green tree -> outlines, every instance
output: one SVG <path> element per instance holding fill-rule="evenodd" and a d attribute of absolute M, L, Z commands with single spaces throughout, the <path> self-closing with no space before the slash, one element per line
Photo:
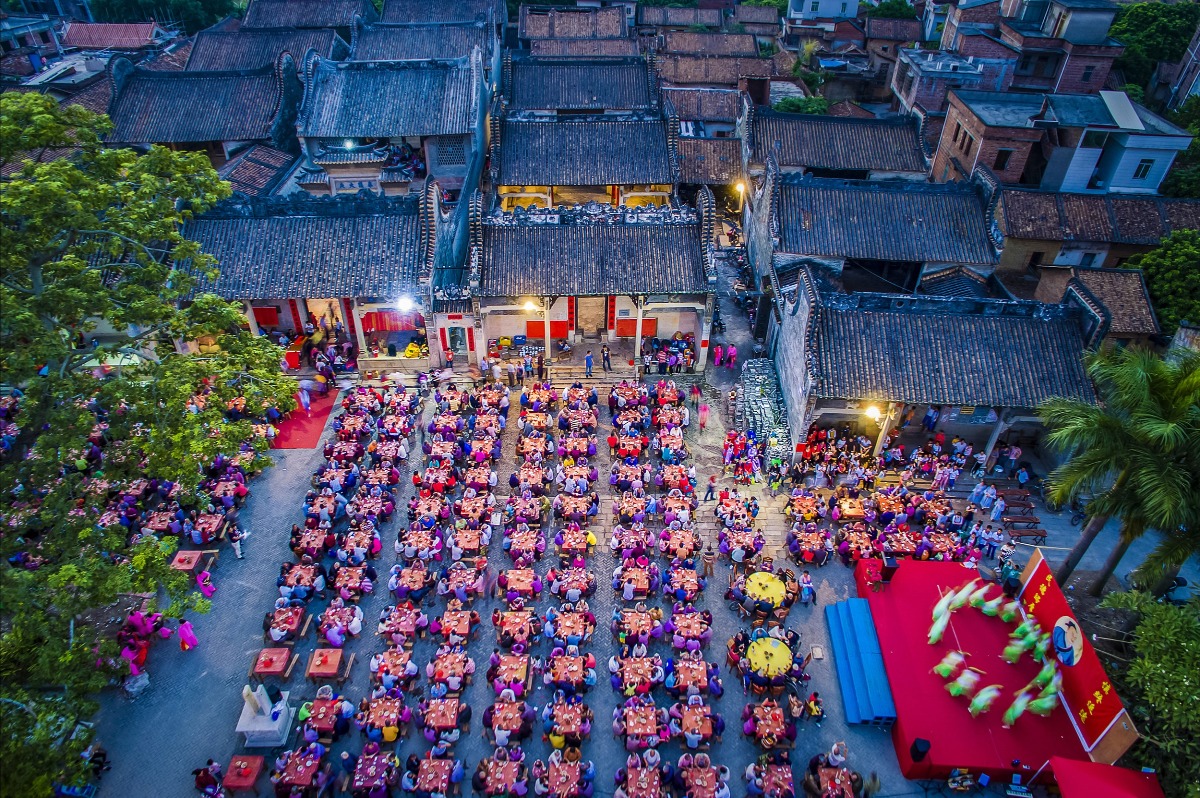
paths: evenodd
<path fill-rule="evenodd" d="M 825 97 L 817 96 L 813 97 L 788 97 L 780 100 L 772 106 L 773 110 L 790 113 L 821 115 L 827 113 L 829 104 Z"/>
<path fill-rule="evenodd" d="M 1132 639 L 1135 657 L 1126 667 L 1112 669 L 1120 693 L 1142 736 L 1128 756 L 1137 766 L 1154 768 L 1167 795 L 1200 797 L 1200 715 L 1194 709 L 1200 702 L 1200 606 L 1195 600 L 1182 607 L 1159 603 L 1148 593 L 1112 593 L 1102 602 L 1105 607 L 1133 610 L 1140 614 Z"/>
<path fill-rule="evenodd" d="M 1183 527 L 1200 528 L 1200 451 L 1200 354 L 1185 351 L 1167 360 L 1145 350 L 1103 350 L 1087 357 L 1087 372 L 1096 386 L 1098 404 L 1056 398 L 1043 405 L 1039 412 L 1049 430 L 1046 441 L 1054 450 L 1073 456 L 1049 475 L 1053 501 L 1061 504 L 1085 494 L 1095 496 L 1087 506 L 1088 519 L 1080 539 L 1056 575 L 1059 583 L 1064 585 L 1111 516 L 1120 520 L 1120 538 L 1090 591 L 1099 596 L 1131 543 L 1151 528 L 1170 533 Z M 1177 548 L 1164 544 L 1154 554 L 1159 563 L 1179 554 Z"/>
<path fill-rule="evenodd" d="M 868 8 L 866 12 L 867 17 L 895 19 L 916 19 L 916 14 L 914 8 L 907 0 L 884 0 L 877 6 Z"/>
<path fill-rule="evenodd" d="M 62 781 L 70 782 L 83 775 L 85 762 L 81 755 L 90 741 L 90 733 L 83 727 L 77 726 L 79 707 L 53 693 L 35 693 L 6 689 L 0 700 L 0 723 L 6 731 L 0 738 L 0 758 L 4 763 L 5 776 L 0 781 L 0 798 L 25 798 L 29 796 L 51 796 L 58 773 L 63 775 Z"/>
<path fill-rule="evenodd" d="M 1162 240 L 1158 248 L 1129 259 L 1128 266 L 1142 269 L 1146 279 L 1148 291 L 1164 333 L 1172 336 L 1182 320 L 1200 324 L 1200 231 L 1178 230 Z"/>
<path fill-rule="evenodd" d="M 1200 95 L 1188 98 L 1170 117 L 1170 121 L 1189 131 L 1194 138 L 1188 149 L 1178 155 L 1160 189 L 1160 193 L 1165 196 L 1181 198 L 1200 198 Z"/>
<path fill-rule="evenodd" d="M 1143 2 L 1121 5 L 1109 33 L 1126 47 L 1116 64 L 1125 74 L 1127 81 L 1144 87 L 1148 85 L 1157 61 L 1178 62 L 1184 54 L 1191 38 L 1200 24 L 1200 5 L 1193 3 L 1176 3 Z"/>
<path fill-rule="evenodd" d="M 787 15 L 789 0 L 744 0 L 743 5 L 751 6 L 770 7 L 776 8 L 781 17 Z"/>
<path fill-rule="evenodd" d="M 98 0 L 97 0 L 91 5 L 98 20 L 106 22 L 143 22 L 153 19 L 180 25 L 187 34 L 194 33 L 244 9 L 244 4 L 240 5 L 234 0 Z"/>

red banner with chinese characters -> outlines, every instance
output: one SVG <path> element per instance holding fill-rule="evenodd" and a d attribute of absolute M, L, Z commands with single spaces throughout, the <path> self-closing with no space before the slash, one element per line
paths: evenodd
<path fill-rule="evenodd" d="M 1024 571 L 1026 579 L 1019 597 L 1026 613 L 1037 620 L 1043 630 L 1053 635 L 1052 652 L 1057 655 L 1063 680 L 1060 698 L 1086 750 L 1092 751 L 1124 707 L 1109 680 L 1102 664 L 1075 617 L 1041 552 L 1037 550 Z"/>

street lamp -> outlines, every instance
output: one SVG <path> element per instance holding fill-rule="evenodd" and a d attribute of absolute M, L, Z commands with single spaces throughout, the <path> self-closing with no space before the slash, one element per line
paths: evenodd
<path fill-rule="evenodd" d="M 539 310 L 539 306 L 531 300 L 527 300 L 523 305 L 523 309 L 528 312 L 534 312 Z"/>
<path fill-rule="evenodd" d="M 878 456 L 883 449 L 883 445 L 891 428 L 891 424 L 896 414 L 895 404 L 888 402 L 886 413 L 874 404 L 867 406 L 864 411 L 865 415 L 878 425 L 879 431 L 873 451 L 874 456 Z"/>
<path fill-rule="evenodd" d="M 735 188 L 739 196 L 739 204 L 738 213 L 741 214 L 743 210 L 744 200 L 745 184 L 739 181 L 736 185 Z"/>
<path fill-rule="evenodd" d="M 543 299 L 539 304 L 530 299 L 525 301 L 522 306 L 523 310 L 530 313 L 541 311 L 543 326 L 543 335 L 544 357 L 547 364 L 550 359 L 550 322 L 549 315 L 551 302 L 547 299 Z"/>
<path fill-rule="evenodd" d="M 881 417 L 881 411 L 874 405 L 869 405 L 865 411 L 865 415 L 877 423 Z"/>

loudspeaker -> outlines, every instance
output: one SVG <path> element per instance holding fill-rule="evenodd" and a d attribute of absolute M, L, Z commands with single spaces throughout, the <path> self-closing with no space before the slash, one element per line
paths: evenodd
<path fill-rule="evenodd" d="M 884 556 L 881 569 L 881 581 L 884 583 L 890 583 L 899 566 L 899 564 L 894 555 L 888 554 Z"/>
<path fill-rule="evenodd" d="M 925 759 L 929 752 L 931 747 L 931 741 L 922 738 L 915 739 L 910 748 L 910 753 L 913 763 L 921 762 Z"/>

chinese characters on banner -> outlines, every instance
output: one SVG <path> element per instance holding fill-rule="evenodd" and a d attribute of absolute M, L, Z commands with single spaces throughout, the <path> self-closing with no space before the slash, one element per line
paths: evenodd
<path fill-rule="evenodd" d="M 1123 706 L 1090 642 L 1084 634 L 1045 560 L 1038 550 L 1025 570 L 1027 577 L 1019 597 L 1026 613 L 1037 620 L 1042 630 L 1052 634 L 1054 643 L 1051 651 L 1057 654 L 1063 679 L 1061 698 L 1085 747 L 1089 751 L 1098 743 L 1114 719 L 1121 713 Z"/>

